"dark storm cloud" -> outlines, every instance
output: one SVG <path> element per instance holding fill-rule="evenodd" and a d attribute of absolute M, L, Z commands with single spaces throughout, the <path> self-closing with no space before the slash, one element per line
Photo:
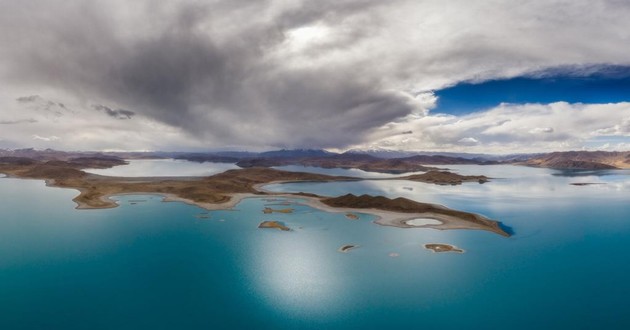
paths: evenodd
<path fill-rule="evenodd" d="M 64 112 L 70 111 L 64 104 L 59 102 L 55 102 L 46 99 L 38 95 L 31 95 L 27 96 L 22 96 L 15 99 L 20 104 L 27 107 L 33 107 L 37 110 L 43 111 L 47 112 L 56 116 L 62 116 Z"/>
<path fill-rule="evenodd" d="M 96 3 L 71 1 L 61 4 L 44 1 L 13 2 L 0 15 L 3 45 L 11 42 L 14 46 L 5 55 L 10 82 L 28 85 L 50 85 L 86 99 L 108 100 L 134 109 L 146 116 L 183 129 L 198 137 L 210 140 L 254 144 L 298 146 L 304 145 L 328 147 L 358 142 L 363 132 L 414 110 L 408 99 L 381 86 L 380 79 L 362 67 L 292 68 L 282 60 L 267 56 L 286 40 L 288 29 L 323 20 L 338 20 L 372 4 L 364 1 L 354 1 L 341 5 L 329 2 L 309 4 L 300 9 L 280 10 L 274 19 L 262 20 L 254 19 L 270 5 L 245 1 L 218 1 L 211 6 L 195 2 L 174 5 L 142 4 L 135 8 L 146 9 L 147 14 L 137 13 L 137 21 L 129 26 L 116 20 L 115 13 Z M 98 109 L 115 118 L 131 118 L 135 113 L 98 106 Z M 363 29 L 357 27 L 347 33 L 354 38 L 361 38 Z M 19 102 L 30 102 L 32 97 L 20 98 Z M 341 47 L 338 43 L 325 47 Z M 142 22 L 149 22 L 146 31 Z M 252 135 L 252 129 L 260 132 Z"/>
<path fill-rule="evenodd" d="M 19 97 L 15 100 L 21 103 L 30 103 L 35 102 L 42 99 L 41 98 L 39 95 L 31 95 L 29 96 L 25 96 Z"/>
<path fill-rule="evenodd" d="M 123 109 L 119 109 L 115 110 L 103 105 L 94 105 L 92 106 L 95 110 L 103 112 L 109 116 L 118 119 L 131 119 L 134 115 L 135 117 L 135 112 L 128 110 Z"/>

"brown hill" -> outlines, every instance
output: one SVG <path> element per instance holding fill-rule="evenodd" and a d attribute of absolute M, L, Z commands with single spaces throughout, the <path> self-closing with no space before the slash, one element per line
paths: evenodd
<path fill-rule="evenodd" d="M 481 228 L 492 231 L 504 236 L 509 237 L 510 235 L 496 222 L 475 214 L 451 209 L 438 205 L 418 202 L 404 198 L 400 198 L 390 199 L 386 197 L 365 195 L 358 196 L 351 194 L 348 194 L 333 198 L 325 198 L 320 201 L 329 206 L 339 208 L 374 209 L 405 213 L 431 213 L 455 217 L 464 221 L 478 225 Z"/>
<path fill-rule="evenodd" d="M 0 164 L 4 164 L 6 165 L 10 164 L 15 165 L 31 165 L 36 163 L 36 161 L 30 158 L 24 157 L 7 156 L 3 157 L 0 157 Z"/>
<path fill-rule="evenodd" d="M 530 166 L 558 169 L 581 169 L 588 170 L 609 169 L 630 168 L 630 151 L 622 152 L 590 151 L 571 151 L 567 152 L 557 152 L 546 154 L 530 159 L 523 164 Z"/>
<path fill-rule="evenodd" d="M 489 178 L 485 176 L 465 176 L 450 172 L 446 171 L 431 171 L 421 174 L 407 176 L 400 178 L 414 181 L 423 182 L 436 184 L 441 185 L 458 185 L 464 182 L 473 182 L 484 183 L 489 181 Z"/>
<path fill-rule="evenodd" d="M 326 198 L 322 199 L 322 203 L 333 207 L 367 209 L 371 208 L 390 211 L 406 213 L 420 213 L 438 210 L 444 210 L 441 208 L 436 208 L 436 206 L 432 204 L 418 202 L 401 197 L 392 199 L 382 196 L 373 196 L 365 194 L 360 196 L 357 196 L 353 194 L 347 194 L 342 196 L 331 198 Z"/>
<path fill-rule="evenodd" d="M 101 157 L 94 156 L 90 157 L 82 157 L 72 158 L 68 160 L 69 165 L 74 166 L 78 168 L 110 168 L 114 166 L 123 165 L 128 164 L 128 162 L 120 158 L 116 157 L 100 156 Z"/>

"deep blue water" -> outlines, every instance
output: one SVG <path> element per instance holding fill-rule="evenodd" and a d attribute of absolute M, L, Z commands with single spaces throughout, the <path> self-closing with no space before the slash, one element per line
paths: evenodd
<path fill-rule="evenodd" d="M 74 210 L 75 191 L 50 188 L 35 180 L 0 179 L 0 329 L 270 328 L 359 329 L 411 327 L 415 328 L 554 329 L 630 328 L 628 308 L 630 255 L 627 245 L 630 239 L 630 177 L 627 171 L 597 172 L 584 176 L 547 170 L 506 166 L 450 166 L 462 173 L 492 173 L 499 178 L 489 183 L 445 187 L 400 181 L 372 181 L 345 183 L 271 185 L 269 189 L 310 191 L 334 195 L 352 192 L 411 197 L 485 215 L 511 226 L 517 234 L 508 239 L 488 232 L 460 230 L 402 229 L 374 225 L 370 215 L 362 215 L 359 221 L 347 220 L 344 215 L 327 213 L 294 203 L 295 214 L 262 214 L 265 205 L 279 203 L 258 198 L 242 201 L 234 211 L 213 211 L 208 219 L 198 219 L 201 209 L 180 203 L 163 203 L 158 196 L 119 196 L 119 208 L 104 210 Z M 423 249 L 422 244 L 433 242 L 454 244 L 466 250 L 465 254 L 435 254 Z M 286 232 L 256 228 L 262 220 L 279 220 L 295 230 Z M 342 244 L 357 244 L 361 247 L 344 254 L 336 251 Z M 596 182 L 605 184 L 573 187 L 569 182 Z"/>

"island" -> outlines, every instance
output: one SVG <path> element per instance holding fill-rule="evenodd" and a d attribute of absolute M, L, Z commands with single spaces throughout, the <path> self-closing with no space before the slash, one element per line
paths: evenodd
<path fill-rule="evenodd" d="M 459 185 L 465 182 L 477 182 L 481 184 L 488 182 L 490 178 L 483 176 L 466 176 L 451 172 L 447 171 L 442 171 L 433 170 L 425 172 L 426 173 L 401 177 L 400 179 L 404 179 L 408 180 L 428 183 L 432 183 L 440 185 Z"/>
<path fill-rule="evenodd" d="M 476 229 L 490 231 L 506 237 L 511 235 L 503 229 L 498 222 L 489 219 L 481 215 L 451 209 L 441 205 L 417 202 L 406 198 L 400 198 L 390 199 L 386 197 L 365 195 L 357 196 L 350 193 L 342 196 L 331 198 L 322 198 L 318 202 L 330 208 L 326 209 L 331 212 L 339 212 L 339 210 L 371 213 L 379 217 L 374 223 L 385 226 L 392 226 L 402 228 L 423 228 L 446 229 Z M 425 219 L 420 225 L 414 224 L 413 221 L 419 219 Z M 321 206 L 317 208 L 327 208 Z"/>
<path fill-rule="evenodd" d="M 447 244 L 435 243 L 432 243 L 428 244 L 424 244 L 425 249 L 431 250 L 432 252 L 436 253 L 451 252 L 458 253 L 462 253 L 466 252 L 464 250 L 452 245 Z"/>
<path fill-rule="evenodd" d="M 359 245 L 347 244 L 346 245 L 342 245 L 338 250 L 338 252 L 346 253 L 353 249 L 357 248 L 358 246 Z"/>
<path fill-rule="evenodd" d="M 258 228 L 266 228 L 277 229 L 283 231 L 290 231 L 291 229 L 282 223 L 278 221 L 262 221 L 258 226 Z"/>
<path fill-rule="evenodd" d="M 610 152 L 604 151 L 567 151 L 565 152 L 554 152 L 533 157 L 523 162 L 519 162 L 516 164 L 538 167 L 566 170 L 602 170 L 625 169 L 630 168 L 630 151 L 614 151 Z"/>
<path fill-rule="evenodd" d="M 265 207 L 263 210 L 263 213 L 267 214 L 276 213 L 284 213 L 286 214 L 293 213 L 294 209 L 290 208 L 280 209 L 273 209 L 269 207 Z"/>
<path fill-rule="evenodd" d="M 286 171 L 263 167 L 256 167 L 229 170 L 215 175 L 203 177 L 112 177 L 87 173 L 82 169 L 120 165 L 124 160 L 108 157 L 94 157 L 79 159 L 54 160 L 4 157 L 0 159 L 0 172 L 15 178 L 44 180 L 48 186 L 79 190 L 79 194 L 73 199 L 77 204 L 77 209 L 92 209 L 113 208 L 119 205 L 110 197 L 120 195 L 153 194 L 163 196 L 165 201 L 178 201 L 196 205 L 208 210 L 221 210 L 232 209 L 241 199 L 254 197 L 277 198 L 298 198 L 310 206 L 324 211 L 340 213 L 368 213 L 376 216 L 375 224 L 403 228 L 464 229 L 486 230 L 506 237 L 511 236 L 497 222 L 480 215 L 451 209 L 440 205 L 419 202 L 404 198 L 391 199 L 381 196 L 364 195 L 360 196 L 349 194 L 337 197 L 321 196 L 309 193 L 277 193 L 264 190 L 265 185 L 273 183 L 300 182 L 333 182 L 371 180 L 361 178 Z M 470 178 L 453 173 L 449 174 L 441 172 L 430 174 L 426 178 L 439 178 L 425 181 L 434 184 L 452 184 L 453 180 L 464 182 Z M 419 225 L 411 220 L 422 218 L 434 219 L 434 222 L 424 222 Z M 276 210 L 270 208 L 270 212 L 291 213 L 290 209 Z M 409 180 L 423 180 L 415 176 L 410 176 Z M 469 180 L 480 180 L 479 176 Z M 446 181 L 439 181 L 441 176 Z M 406 178 L 393 178 L 399 180 Z"/>

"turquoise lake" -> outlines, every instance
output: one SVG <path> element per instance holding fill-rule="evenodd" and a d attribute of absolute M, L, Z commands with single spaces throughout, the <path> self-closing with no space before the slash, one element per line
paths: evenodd
<path fill-rule="evenodd" d="M 160 196 L 140 195 L 115 197 L 120 207 L 106 210 L 74 210 L 77 191 L 46 187 L 42 181 L 0 178 L 0 329 L 379 329 L 383 328 L 442 329 L 630 329 L 630 281 L 630 171 L 573 172 L 510 166 L 452 166 L 448 167 L 462 174 L 483 174 L 496 178 L 485 184 L 470 183 L 458 186 L 439 186 L 398 180 L 325 183 L 297 183 L 266 186 L 268 190 L 317 193 L 330 196 L 350 193 L 405 197 L 477 213 L 500 221 L 515 232 L 509 239 L 484 231 L 457 230 L 407 229 L 377 226 L 372 216 L 363 213 L 358 220 L 347 220 L 343 213 L 326 213 L 301 204 L 299 199 L 268 200 L 261 198 L 246 199 L 229 211 L 210 211 L 206 220 L 203 209 L 175 202 L 164 203 Z M 463 254 L 436 254 L 422 248 L 424 243 L 448 243 L 466 250 Z M 289 232 L 256 228 L 262 220 L 280 220 L 293 229 Z M 275 206 L 290 201 L 294 214 L 262 214 L 264 206 Z M 344 254 L 336 251 L 343 244 L 356 244 L 360 247 Z M 341 174 L 340 170 L 286 168 Z M 596 183 L 579 187 L 569 183 Z"/>

